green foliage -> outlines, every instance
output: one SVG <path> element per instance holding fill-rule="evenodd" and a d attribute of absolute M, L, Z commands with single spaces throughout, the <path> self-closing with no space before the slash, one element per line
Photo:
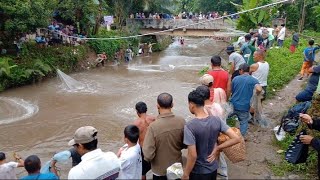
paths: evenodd
<path fill-rule="evenodd" d="M 27 84 L 38 81 L 44 77 L 53 76 L 55 73 L 55 69 L 60 68 L 62 71 L 69 72 L 76 69 L 77 63 L 81 60 L 85 58 L 88 48 L 84 46 L 70 47 L 62 46 L 54 47 L 40 48 L 34 44 L 25 44 L 22 49 L 22 52 L 19 58 L 14 59 L 6 58 L 1 58 L 0 61 L 1 62 L 5 61 L 4 65 L 0 63 L 0 67 L 10 67 L 10 76 L 0 76 L 0 90 L 3 90 L 7 88 L 19 86 Z"/>
<path fill-rule="evenodd" d="M 198 72 L 199 75 L 202 76 L 207 73 L 208 69 L 209 71 L 209 66 L 207 66 L 205 67 Z"/>
<path fill-rule="evenodd" d="M 262 9 L 249 12 L 241 14 L 238 20 L 237 21 L 237 29 L 242 30 L 246 32 L 253 28 L 256 28 L 258 23 L 266 24 L 270 24 L 272 14 L 275 13 L 275 8 L 264 8 L 266 9 Z M 270 0 L 242 0 L 242 5 L 236 4 L 237 3 L 232 3 L 239 11 L 243 11 L 255 8 L 262 5 L 268 4 L 272 1 Z"/>
<path fill-rule="evenodd" d="M 237 120 L 235 116 L 228 118 L 227 121 L 227 125 L 231 127 L 236 127 Z"/>
<path fill-rule="evenodd" d="M 176 0 L 175 3 L 177 4 L 177 8 L 176 13 L 183 12 L 201 12 L 205 13 L 209 12 L 216 11 L 220 12 L 221 14 L 226 11 L 227 12 L 232 13 L 236 12 L 236 8 L 233 6 L 232 6 L 231 2 L 236 3 L 238 3 L 237 4 L 241 2 L 241 0 L 231 0 L 233 1 L 227 0 L 229 1 L 223 0 Z"/>
<path fill-rule="evenodd" d="M 101 20 L 101 14 L 106 14 L 108 13 L 107 9 L 107 5 L 105 1 L 99 0 L 63 0 L 58 3 L 56 10 L 61 18 L 66 21 L 72 21 L 74 24 L 79 23 L 79 31 L 83 31 L 88 33 L 89 34 L 90 34 L 90 30 L 93 26 L 97 24 L 99 25 Z"/>
<path fill-rule="evenodd" d="M 20 0 L 4 0 L 6 1 L 1 1 L 0 12 L 3 12 L 3 14 L 0 13 L 0 30 L 4 30 L 11 33 L 12 35 L 21 32 L 25 32 L 34 30 L 39 27 L 45 27 L 48 25 L 49 21 L 48 21 L 52 15 L 57 4 L 57 0 L 34 0 L 30 1 Z"/>
<path fill-rule="evenodd" d="M 109 57 L 113 57 L 115 53 L 121 49 L 126 49 L 129 45 L 134 46 L 138 46 L 138 42 L 137 39 L 133 38 L 132 39 L 126 40 L 126 39 L 106 40 L 92 40 L 88 42 L 88 43 L 93 50 L 97 53 L 100 53 L 105 52 L 108 56 Z M 127 34 L 123 32 L 119 31 L 108 31 L 105 29 L 100 29 L 99 33 L 94 37 L 104 38 L 113 37 L 117 37 L 126 36 Z"/>
<path fill-rule="evenodd" d="M 320 13 L 320 1 L 316 0 L 306 0 L 306 10 L 305 29 L 310 29 L 315 31 L 319 31 L 320 29 L 320 21 L 319 17 Z M 291 29 L 298 30 L 299 21 L 301 18 L 303 0 L 297 0 L 299 1 L 295 1 L 295 3 L 291 4 L 286 4 L 279 8 L 280 13 L 284 12 L 286 13 L 287 21 L 287 26 Z"/>
<path fill-rule="evenodd" d="M 9 64 L 9 60 L 12 60 L 9 58 L 0 58 L 0 78 L 3 77 L 10 77 L 11 71 L 12 68 L 16 67 L 16 65 L 10 66 Z"/>
<path fill-rule="evenodd" d="M 269 96 L 270 96 L 274 95 L 276 91 L 281 89 L 287 84 L 299 73 L 301 66 L 303 62 L 303 56 L 302 54 L 303 50 L 307 45 L 307 41 L 301 38 L 300 39 L 300 44 L 297 48 L 295 53 L 293 55 L 289 50 L 289 48 L 291 41 L 289 38 L 284 42 L 284 47 L 282 48 L 277 49 L 275 48 L 268 50 L 266 60 L 269 64 L 270 65 L 270 69 L 268 79 L 268 84 L 267 91 Z"/>

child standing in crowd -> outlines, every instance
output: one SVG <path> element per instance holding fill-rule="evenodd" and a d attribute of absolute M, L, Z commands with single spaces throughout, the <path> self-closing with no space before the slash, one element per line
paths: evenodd
<path fill-rule="evenodd" d="M 137 143 L 139 138 L 139 129 L 137 126 L 133 125 L 128 125 L 124 130 L 124 140 L 126 144 L 121 148 L 119 150 L 117 154 L 119 158 L 121 163 L 120 166 L 119 179 L 141 179 L 142 177 L 142 167 L 141 150 L 140 145 Z"/>
<path fill-rule="evenodd" d="M 319 45 L 317 43 L 317 47 L 313 47 L 314 43 L 314 40 L 311 40 L 308 42 L 309 46 L 310 47 L 305 48 L 304 53 L 303 51 L 304 57 L 304 61 L 302 65 L 302 67 L 300 72 L 301 76 L 298 80 L 300 81 L 303 80 L 304 75 L 307 74 L 308 77 L 309 73 L 309 69 L 312 65 L 315 59 L 315 54 L 316 50 L 320 49 Z"/>
<path fill-rule="evenodd" d="M 8 162 L 6 161 L 6 157 L 5 153 L 1 152 L 0 153 L 0 179 L 17 179 L 15 169 L 18 167 L 24 167 L 24 160 L 19 156 L 15 154 L 14 155 L 15 159 L 19 162 Z"/>

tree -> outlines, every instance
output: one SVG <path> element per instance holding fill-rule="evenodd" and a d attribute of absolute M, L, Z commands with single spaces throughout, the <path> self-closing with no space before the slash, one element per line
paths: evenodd
<path fill-rule="evenodd" d="M 94 27 L 97 29 L 91 32 L 97 32 L 99 27 L 99 25 L 95 26 L 97 23 L 100 24 L 102 11 L 105 10 L 102 8 L 107 6 L 106 5 L 105 1 L 99 0 L 60 0 L 60 1 L 57 6 L 56 10 L 57 16 L 60 16 L 63 20 L 71 22 L 74 24 L 77 24 L 78 27 L 77 27 L 79 31 L 83 31 L 87 33 L 88 34 L 90 34 L 90 28 Z"/>
<path fill-rule="evenodd" d="M 302 0 L 297 0 L 293 3 L 289 4 L 284 4 L 281 8 L 280 6 L 279 10 L 281 14 L 286 14 L 287 23 L 287 27 L 291 29 L 298 30 L 299 21 L 302 19 L 302 12 L 304 1 Z M 320 10 L 319 5 L 320 7 L 320 2 L 317 0 L 306 0 L 305 3 L 305 19 L 303 24 L 304 28 L 305 29 L 309 29 L 313 30 L 318 31 L 320 30 L 320 22 L 319 18 Z"/>
<path fill-rule="evenodd" d="M 0 9 L 1 14 L 0 19 L 0 29 L 9 33 L 10 37 L 14 36 L 18 33 L 33 31 L 37 28 L 44 27 L 48 25 L 49 21 L 52 16 L 54 8 L 57 4 L 57 0 L 34 0 L 30 1 L 22 0 L 7 0 L 1 2 Z"/>
<path fill-rule="evenodd" d="M 269 7 L 270 8 L 266 8 L 240 14 L 240 16 L 237 22 L 237 29 L 247 32 L 251 29 L 256 27 L 258 23 L 266 24 L 270 25 L 271 21 L 271 15 L 275 12 L 275 8 Z M 248 10 L 267 4 L 271 2 L 271 0 L 242 0 L 242 5 L 232 3 L 236 6 L 239 11 L 243 11 Z"/>

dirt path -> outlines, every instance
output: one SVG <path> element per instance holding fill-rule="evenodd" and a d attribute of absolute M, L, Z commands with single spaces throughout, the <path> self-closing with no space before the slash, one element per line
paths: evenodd
<path fill-rule="evenodd" d="M 263 112 L 266 117 L 270 122 L 270 127 L 265 129 L 256 126 L 250 125 L 249 134 L 249 139 L 246 143 L 247 153 L 247 160 L 236 164 L 228 163 L 229 175 L 229 179 L 269 179 L 273 176 L 271 172 L 267 166 L 267 162 L 279 162 L 281 159 L 280 155 L 277 155 L 276 151 L 277 151 L 276 147 L 272 146 L 272 139 L 274 138 L 274 134 L 272 130 L 280 121 L 280 119 L 284 111 L 290 107 L 291 105 L 295 103 L 295 97 L 299 92 L 301 90 L 301 86 L 308 81 L 297 81 L 297 78 L 295 78 L 286 86 L 279 92 L 277 92 L 273 99 L 267 100 L 263 103 Z"/>
<path fill-rule="evenodd" d="M 280 162 L 282 154 L 280 155 L 275 151 L 280 150 L 271 144 L 274 137 L 274 133 L 272 129 L 277 125 L 280 124 L 280 120 L 284 112 L 291 106 L 296 102 L 295 97 L 302 89 L 303 85 L 307 84 L 307 80 L 301 81 L 297 81 L 298 76 L 293 80 L 274 96 L 274 98 L 267 100 L 263 103 L 263 111 L 265 116 L 270 122 L 270 127 L 265 129 L 250 125 L 249 134 L 249 140 L 246 144 L 247 152 L 247 159 L 246 161 L 235 164 L 228 162 L 229 176 L 230 179 L 277 179 L 281 178 L 273 176 L 272 172 L 268 167 L 267 162 L 275 163 Z M 320 53 L 317 53 L 316 57 L 316 61 L 319 62 L 320 58 Z M 299 178 L 296 176 L 289 176 L 287 177 L 281 177 L 284 179 L 291 179 L 291 177 Z"/>

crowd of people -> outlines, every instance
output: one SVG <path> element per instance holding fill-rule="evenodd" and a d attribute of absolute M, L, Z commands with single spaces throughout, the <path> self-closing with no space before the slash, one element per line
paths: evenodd
<path fill-rule="evenodd" d="M 194 115 L 194 119 L 188 121 L 172 112 L 173 104 L 173 96 L 167 93 L 161 93 L 157 99 L 157 107 L 159 114 L 156 118 L 147 114 L 147 105 L 143 102 L 138 102 L 135 107 L 138 118 L 124 129 L 124 145 L 116 154 L 112 152 L 104 152 L 98 148 L 98 130 L 90 126 L 82 127 L 76 130 L 72 140 L 68 144 L 72 147 L 70 155 L 73 160 L 73 166 L 68 175 L 68 179 L 145 179 L 147 171 L 151 170 L 153 174 L 153 179 L 166 179 L 167 168 L 173 164 L 178 162 L 182 163 L 182 149 L 188 149 L 187 158 L 182 179 L 215 179 L 218 174 L 224 177 L 228 177 L 227 170 L 227 164 L 222 153 L 223 149 L 234 145 L 240 142 L 242 137 L 238 135 L 225 123 L 229 113 L 225 109 L 230 95 L 230 101 L 234 108 L 233 114 L 239 116 L 241 135 L 246 138 L 250 113 L 250 100 L 254 92 L 260 93 L 264 90 L 260 85 L 263 79 L 259 75 L 265 76 L 264 69 L 262 65 L 254 69 L 245 63 L 233 66 L 238 68 L 239 73 L 231 82 L 231 77 L 228 72 L 221 68 L 221 56 L 212 56 L 211 61 L 212 69 L 200 79 L 201 86 L 190 92 L 188 96 L 188 104 L 190 112 Z M 28 174 L 24 179 L 42 178 L 51 179 L 57 179 L 56 163 L 60 162 L 54 158 L 51 162 L 48 173 L 40 173 L 41 161 L 37 156 L 32 155 L 23 160 L 17 157 L 21 162 L 19 166 L 24 166 Z M 3 154 L 0 163 L 0 176 L 15 178 L 14 169 L 18 167 L 17 163 L 8 162 L 12 165 L 7 169 L 2 168 L 9 166 Z M 264 51 L 258 50 L 254 56 L 257 64 L 264 63 Z M 217 144 L 217 139 L 220 133 L 226 134 L 230 139 L 221 144 Z M 257 73 L 251 76 L 252 71 Z"/>
<path fill-rule="evenodd" d="M 221 65 L 222 58 L 216 54 L 210 59 L 211 67 L 200 79 L 201 85 L 190 92 L 187 98 L 189 111 L 194 115 L 193 119 L 187 122 L 180 116 L 172 112 L 174 98 L 168 93 L 161 93 L 157 98 L 158 117 L 154 117 L 147 114 L 147 104 L 143 102 L 138 102 L 135 107 L 138 118 L 131 124 L 125 127 L 123 132 L 124 144 L 117 153 L 111 152 L 103 152 L 98 146 L 98 130 L 91 126 L 84 126 L 76 130 L 73 137 L 68 144 L 72 148 L 68 150 L 72 159 L 72 166 L 67 179 L 146 179 L 146 174 L 151 170 L 155 180 L 167 180 L 167 168 L 177 162 L 182 163 L 182 150 L 187 149 L 187 158 L 181 179 L 216 179 L 218 175 L 228 179 L 228 167 L 222 150 L 240 143 L 242 138 L 248 140 L 249 123 L 254 121 L 254 117 L 258 110 L 254 104 L 253 98 L 260 97 L 259 103 L 265 99 L 267 92 L 269 69 L 269 64 L 265 61 L 266 53 L 277 42 L 275 47 L 282 47 L 286 31 L 284 23 L 279 28 L 276 24 L 273 28 L 264 27 L 259 23 L 257 30 L 252 30 L 238 41 L 239 51 L 237 52 L 234 46 L 227 46 L 226 51 L 229 56 L 230 70 L 224 70 Z M 16 179 L 15 168 L 24 167 L 29 174 L 21 179 L 59 179 L 56 165 L 60 160 L 52 159 L 47 173 L 41 172 L 41 161 L 37 155 L 28 156 L 24 161 L 18 154 L 14 156 L 17 162 L 7 162 L 6 154 L 0 151 L 0 179 Z M 309 46 L 304 51 L 304 61 L 301 71 L 301 80 L 305 74 L 312 73 L 305 90 L 298 94 L 296 98 L 299 101 L 310 101 L 318 85 L 320 73 L 320 66 L 312 66 L 315 58 L 315 53 L 319 46 L 314 47 L 314 40 L 309 40 Z M 241 136 L 237 135 L 227 124 L 227 118 L 235 115 L 238 119 Z M 302 113 L 300 118 L 312 128 L 319 129 L 319 122 L 307 115 Z M 303 143 L 310 144 L 319 150 L 319 140 L 307 135 L 300 138 Z M 68 27 L 62 28 L 54 22 L 48 28 L 54 32 L 60 31 L 68 36 L 72 33 Z M 293 35 L 290 51 L 294 53 L 299 41 L 298 33 Z M 230 138 L 222 144 L 216 143 L 221 132 Z M 98 54 L 97 62 L 103 65 L 107 58 L 106 53 Z M 128 48 L 125 52 L 125 59 L 129 62 L 132 58 L 132 49 Z M 148 43 L 148 53 L 152 53 L 152 43 Z M 180 38 L 179 43 L 183 44 L 184 40 Z"/>
<path fill-rule="evenodd" d="M 190 19 L 194 20 L 211 19 L 219 18 L 223 15 L 223 16 L 227 16 L 228 14 L 229 13 L 225 12 L 223 14 L 219 14 L 219 12 L 212 12 L 204 13 L 200 12 L 200 13 L 187 12 L 182 12 L 176 15 L 172 15 L 164 13 L 152 13 L 146 14 L 143 12 L 140 12 L 138 13 L 133 14 L 135 13 L 130 14 L 129 18 L 132 19 Z M 236 16 L 235 16 L 231 18 L 236 18 Z"/>
<path fill-rule="evenodd" d="M 47 31 L 48 29 L 47 40 L 47 41 L 49 45 L 61 44 L 72 45 L 76 46 L 81 44 L 85 42 L 85 40 L 81 39 L 86 37 L 86 34 L 83 32 L 80 33 L 78 28 L 77 28 L 72 25 L 65 25 L 61 23 L 59 23 L 55 20 L 48 26 Z M 40 42 L 41 43 L 43 41 L 37 41 L 37 39 L 36 37 L 36 42 L 38 43 Z M 39 34 L 37 34 L 37 36 L 38 38 Z"/>

